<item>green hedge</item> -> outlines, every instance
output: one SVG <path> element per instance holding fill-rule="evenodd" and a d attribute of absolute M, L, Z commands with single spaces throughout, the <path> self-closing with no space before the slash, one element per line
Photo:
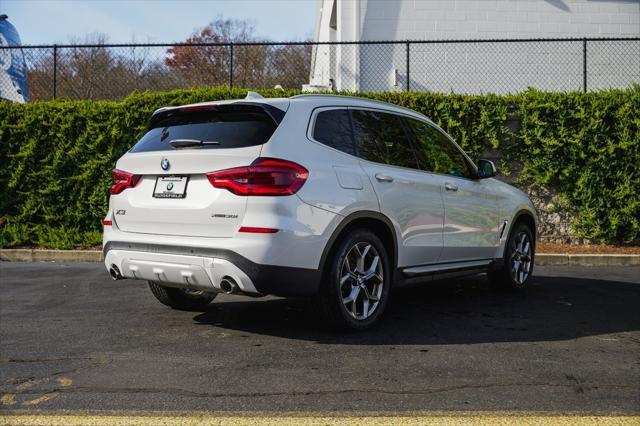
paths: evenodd
<path fill-rule="evenodd" d="M 362 94 L 367 97 L 395 103 L 420 111 L 443 127 L 476 159 L 486 151 L 500 151 L 503 170 L 517 169 L 519 185 L 546 185 L 554 188 L 564 200 L 575 208 L 577 216 L 574 225 L 577 235 L 605 242 L 638 242 L 640 235 L 640 85 L 626 90 L 614 90 L 590 93 L 544 93 L 533 91 L 507 96 L 488 95 L 480 96 L 422 93 L 396 93 Z M 110 171 L 117 159 L 143 134 L 151 113 L 161 106 L 203 101 L 244 97 L 246 89 L 206 88 L 156 93 L 133 94 L 121 102 L 60 100 L 27 104 L 0 104 L 0 230 L 0 246 L 36 245 L 45 247 L 66 248 L 99 244 L 101 239 L 101 221 L 106 211 Z M 261 91 L 264 96 L 290 96 L 297 92 Z"/>

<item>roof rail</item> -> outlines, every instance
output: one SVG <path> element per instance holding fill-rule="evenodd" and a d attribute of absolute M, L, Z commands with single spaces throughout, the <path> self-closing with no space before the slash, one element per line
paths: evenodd
<path fill-rule="evenodd" d="M 415 114 L 424 116 L 424 115 L 416 111 L 406 107 L 389 102 L 363 97 L 347 95 L 332 94 L 314 93 L 305 93 L 296 95 L 290 97 L 290 99 L 321 97 L 337 98 L 352 99 L 369 103 L 389 106 Z"/>

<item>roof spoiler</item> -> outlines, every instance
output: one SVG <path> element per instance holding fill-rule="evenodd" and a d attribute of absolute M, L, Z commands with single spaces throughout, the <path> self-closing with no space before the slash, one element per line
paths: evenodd
<path fill-rule="evenodd" d="M 200 104 L 189 106 L 178 107 L 166 109 L 160 109 L 153 113 L 150 119 L 149 128 L 157 127 L 162 120 L 183 113 L 193 111 L 218 111 L 239 106 L 250 106 L 259 108 L 269 115 L 274 122 L 279 125 L 285 115 L 285 111 L 266 103 L 245 101 L 232 102 L 234 103 L 220 105 L 216 104 Z"/>

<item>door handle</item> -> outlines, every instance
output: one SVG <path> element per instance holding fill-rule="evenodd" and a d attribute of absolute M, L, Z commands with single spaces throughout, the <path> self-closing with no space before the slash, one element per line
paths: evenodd
<path fill-rule="evenodd" d="M 380 182 L 393 182 L 394 178 L 390 176 L 377 173 L 379 174 L 375 174 L 375 178 Z"/>
<path fill-rule="evenodd" d="M 458 190 L 458 186 L 454 184 L 447 182 L 445 184 L 445 189 L 448 191 L 454 191 L 454 192 Z"/>

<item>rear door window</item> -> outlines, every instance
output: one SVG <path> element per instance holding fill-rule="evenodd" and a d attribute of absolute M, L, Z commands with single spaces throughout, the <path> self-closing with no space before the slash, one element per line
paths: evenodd
<path fill-rule="evenodd" d="M 419 169 L 415 149 L 408 136 L 401 116 L 394 114 L 368 110 L 353 109 L 352 114 L 355 137 L 359 156 L 366 160 L 396 166 Z"/>
<path fill-rule="evenodd" d="M 350 154 L 355 156 L 355 150 L 350 115 L 348 109 L 332 109 L 330 110 L 320 111 L 316 116 L 313 133 L 313 139 L 321 143 L 336 149 Z"/>
<path fill-rule="evenodd" d="M 260 106 L 246 105 L 218 105 L 208 109 L 192 109 L 188 108 L 168 111 L 153 119 L 150 129 L 134 146 L 130 151 L 134 153 L 180 149 L 220 149 L 239 148 L 265 144 L 269 140 L 276 129 L 277 125 L 273 118 Z"/>

